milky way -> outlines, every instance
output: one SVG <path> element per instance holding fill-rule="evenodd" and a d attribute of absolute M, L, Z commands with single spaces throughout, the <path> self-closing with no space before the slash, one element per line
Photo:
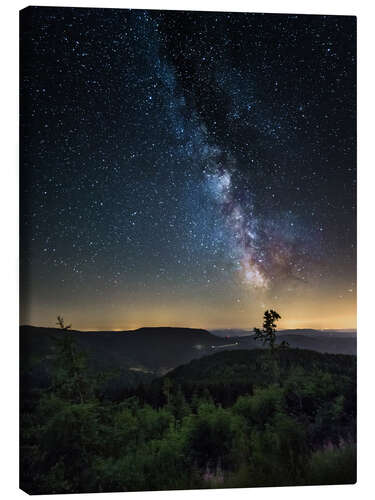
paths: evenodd
<path fill-rule="evenodd" d="M 250 284 L 257 287 L 269 287 L 269 280 L 266 275 L 264 263 L 266 257 L 264 249 L 257 244 L 258 236 L 255 225 L 255 219 L 252 213 L 245 213 L 240 204 L 235 203 L 232 196 L 232 182 L 230 173 L 225 170 L 211 174 L 207 174 L 207 181 L 214 193 L 215 198 L 226 217 L 226 222 L 233 235 L 233 243 L 234 257 L 238 259 L 241 273 L 245 281 Z"/>
<path fill-rule="evenodd" d="M 76 326 L 112 328 L 159 324 L 177 324 L 201 326 L 244 325 L 256 319 L 264 306 L 282 309 L 283 317 L 300 317 L 301 324 L 353 324 L 355 304 L 356 260 L 355 23 L 354 17 L 148 11 L 119 9 L 31 8 L 24 11 L 21 25 L 21 321 L 53 325 L 56 314 L 65 314 Z M 340 312 L 352 311 L 349 319 Z"/>
<path fill-rule="evenodd" d="M 237 264 L 238 270 L 244 283 L 257 288 L 269 288 L 281 278 L 285 283 L 298 278 L 295 274 L 295 267 L 298 272 L 301 255 L 297 252 L 295 242 L 290 242 L 281 234 L 276 231 L 273 222 L 262 220 L 261 215 L 256 216 L 253 207 L 249 204 L 242 204 L 235 200 L 233 193 L 232 175 L 227 169 L 217 170 L 206 173 L 206 180 L 213 197 L 225 219 L 225 223 L 231 234 L 231 251 L 230 255 Z M 298 239 L 294 236 L 294 240 Z"/>

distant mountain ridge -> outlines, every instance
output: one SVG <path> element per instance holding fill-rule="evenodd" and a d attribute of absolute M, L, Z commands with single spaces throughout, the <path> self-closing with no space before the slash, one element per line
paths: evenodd
<path fill-rule="evenodd" d="M 331 333 L 340 334 L 357 335 L 357 329 L 321 329 L 323 330 L 316 329 L 306 328 L 304 329 L 290 329 L 278 330 L 278 335 L 283 334 L 329 334 Z M 222 337 L 241 337 L 253 335 L 253 330 L 235 329 L 215 329 L 209 331 L 213 334 Z"/>
<path fill-rule="evenodd" d="M 353 332 L 343 331 L 327 331 L 309 330 L 283 330 L 276 333 L 276 344 L 285 341 L 293 348 L 304 349 L 315 351 L 323 353 L 356 355 L 357 351 L 357 334 Z M 256 349 L 262 347 L 262 344 L 254 339 L 254 334 L 250 331 L 247 335 L 237 336 L 232 336 L 228 335 L 224 337 L 227 342 L 239 342 L 235 348 L 242 349 Z"/>
<path fill-rule="evenodd" d="M 75 330 L 71 330 L 72 334 L 76 336 L 77 343 L 94 363 L 102 368 L 126 367 L 137 368 L 141 367 L 156 372 L 163 372 L 201 356 L 206 349 L 210 349 L 214 346 L 229 343 L 205 330 L 199 329 L 164 327 L 156 327 L 125 331 L 92 331 L 88 332 Z M 54 348 L 54 339 L 63 334 L 61 329 L 29 326 L 20 326 L 21 361 L 27 362 L 29 358 L 41 357 L 50 355 Z"/>
<path fill-rule="evenodd" d="M 262 343 L 255 341 L 252 335 L 223 338 L 201 329 L 162 327 L 123 331 L 100 331 L 84 332 L 72 329 L 78 347 L 87 354 L 88 368 L 96 372 L 116 372 L 108 383 L 108 387 L 112 394 L 119 394 L 127 387 L 136 387 L 141 383 L 146 384 L 155 378 L 166 374 L 180 366 L 205 356 L 210 356 L 223 351 L 250 351 L 264 349 Z M 56 339 L 65 334 L 61 329 L 29 326 L 20 326 L 20 370 L 22 390 L 27 392 L 33 387 L 44 387 L 48 385 L 56 354 L 57 344 Z M 286 340 L 292 348 L 304 349 L 323 353 L 342 354 L 356 354 L 356 335 L 343 335 L 332 332 L 328 334 L 322 332 L 306 333 L 284 333 L 277 334 L 277 341 Z"/>
<path fill-rule="evenodd" d="M 144 327 L 136 330 L 122 331 L 92 331 L 88 332 L 72 330 L 77 340 L 78 345 L 86 352 L 92 364 L 101 369 L 113 368 L 126 369 L 147 373 L 162 374 L 178 366 L 205 355 L 212 354 L 219 349 L 228 350 L 261 348 L 262 344 L 254 340 L 252 332 L 246 332 L 248 335 L 228 335 L 223 337 L 216 334 L 225 330 L 216 330 L 212 332 L 202 329 L 179 328 L 169 327 Z M 277 340 L 286 340 L 292 347 L 330 353 L 347 354 L 356 354 L 356 334 L 348 332 L 306 330 L 284 330 L 277 333 Z M 28 366 L 32 360 L 41 359 L 52 359 L 55 346 L 54 339 L 63 334 L 61 329 L 29 326 L 20 326 L 20 337 L 21 366 Z"/>

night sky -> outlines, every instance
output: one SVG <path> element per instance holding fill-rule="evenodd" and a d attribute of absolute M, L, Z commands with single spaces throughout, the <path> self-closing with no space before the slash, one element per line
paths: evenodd
<path fill-rule="evenodd" d="M 351 17 L 31 7 L 21 14 L 21 323 L 53 327 L 59 313 L 77 329 L 129 329 L 144 326 L 184 326 L 208 328 L 250 328 L 261 323 L 264 308 L 274 308 L 282 315 L 281 328 L 355 328 L 356 316 L 356 21 Z"/>

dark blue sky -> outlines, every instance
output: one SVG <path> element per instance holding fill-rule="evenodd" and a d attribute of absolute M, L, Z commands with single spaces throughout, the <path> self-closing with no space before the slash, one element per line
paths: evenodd
<path fill-rule="evenodd" d="M 77 328 L 128 328 L 144 325 L 180 325 L 208 327 L 252 326 L 260 320 L 264 306 L 279 309 L 286 326 L 355 327 L 356 173 L 356 29 L 354 17 L 215 13 L 32 7 L 21 12 L 21 322 L 51 326 L 60 312 Z"/>

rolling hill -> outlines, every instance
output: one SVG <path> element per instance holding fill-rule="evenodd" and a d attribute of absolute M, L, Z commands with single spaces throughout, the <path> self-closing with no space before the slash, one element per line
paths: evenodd
<path fill-rule="evenodd" d="M 291 349 L 276 352 L 270 358 L 270 351 L 262 349 L 224 351 L 193 360 L 186 364 L 178 367 L 162 377 L 152 381 L 150 394 L 151 398 L 162 398 L 164 380 L 168 378 L 173 387 L 179 387 L 187 399 L 191 399 L 194 394 L 199 395 L 208 390 L 215 402 L 228 406 L 232 405 L 240 395 L 252 394 L 255 387 L 265 387 L 275 382 L 275 369 L 273 363 L 277 365 L 277 377 L 281 385 L 287 380 L 296 376 L 308 385 L 308 376 L 315 374 L 329 373 L 335 383 L 342 383 L 352 395 L 355 394 L 356 374 L 356 357 L 352 355 L 322 353 L 308 350 L 291 348 Z M 302 379 L 300 373 L 304 373 Z"/>
<path fill-rule="evenodd" d="M 116 372 L 116 376 L 112 377 L 109 384 L 111 392 L 121 392 L 124 388 L 136 386 L 140 383 L 146 383 L 196 359 L 224 351 L 261 350 L 262 344 L 254 340 L 252 336 L 222 338 L 202 329 L 176 328 L 162 327 L 158 328 L 141 328 L 137 330 L 116 332 L 110 331 L 93 332 L 71 331 L 80 349 L 86 353 L 89 366 L 94 372 Z M 59 329 L 28 326 L 20 326 L 20 370 L 23 390 L 27 391 L 31 388 L 45 386 L 48 382 L 56 354 L 56 340 L 64 334 Z M 292 348 L 296 348 L 338 354 L 356 354 L 356 336 L 352 334 L 341 334 L 337 332 L 323 332 L 311 331 L 300 333 L 292 331 L 278 334 L 279 341 L 287 340 Z M 247 375 L 239 372 L 239 379 L 247 380 Z M 247 353 L 248 359 L 253 355 Z"/>
<path fill-rule="evenodd" d="M 280 330 L 277 334 L 277 342 L 286 341 L 289 343 L 290 347 L 295 348 L 312 350 L 324 353 L 356 355 L 357 337 L 356 331 L 300 329 L 292 330 Z M 261 344 L 253 339 L 253 332 L 244 330 L 213 330 L 212 333 L 232 342 L 238 341 L 237 349 L 254 349 L 262 347 Z"/>
<path fill-rule="evenodd" d="M 71 331 L 80 347 L 85 351 L 91 363 L 101 369 L 110 368 L 128 368 L 134 371 L 144 372 L 163 373 L 202 355 L 216 346 L 231 344 L 232 341 L 224 340 L 217 337 L 205 330 L 199 329 L 159 327 L 161 328 L 141 328 L 137 330 L 116 332 L 110 331 L 94 332 Z M 63 334 L 59 329 L 28 326 L 20 326 L 21 367 L 26 367 L 35 361 L 42 359 L 47 360 L 52 359 L 57 338 Z"/>

